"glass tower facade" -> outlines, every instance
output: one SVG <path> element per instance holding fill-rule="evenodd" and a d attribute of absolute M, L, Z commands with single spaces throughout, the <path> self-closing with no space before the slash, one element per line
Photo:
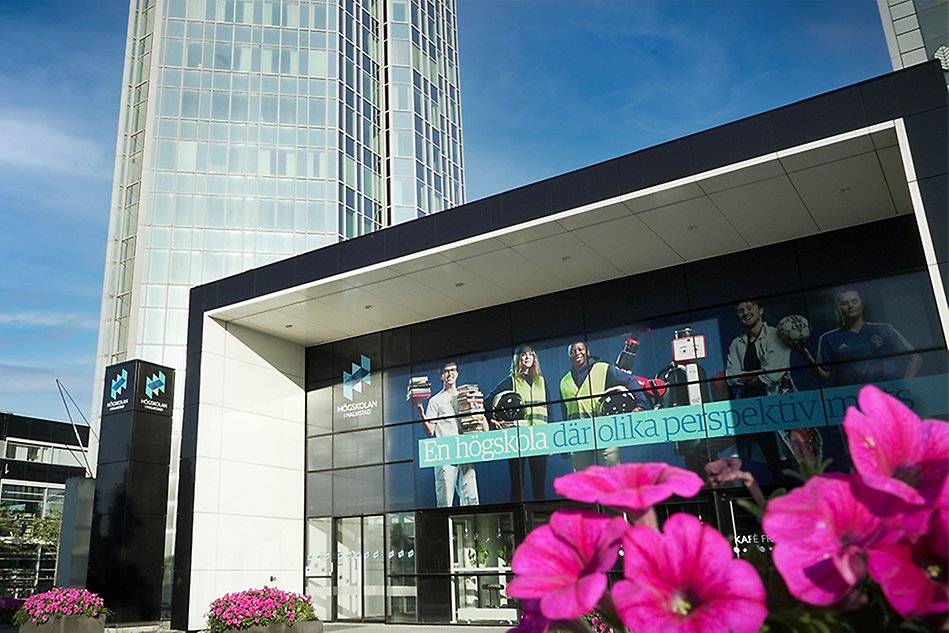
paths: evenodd
<path fill-rule="evenodd" d="M 460 204 L 464 191 L 455 0 L 131 0 L 97 361 L 96 394 L 106 366 L 136 357 L 176 368 L 183 386 L 189 287 Z M 166 558 L 172 557 L 183 388 L 178 390 L 172 446 L 171 481 L 167 521 Z M 99 400 L 93 403 L 93 429 L 98 427 Z M 172 566 L 166 565 L 167 588 Z"/>
<path fill-rule="evenodd" d="M 877 0 L 884 33 L 893 68 L 897 70 L 934 59 L 939 60 L 944 74 L 944 78 L 949 84 L 949 0 Z"/>

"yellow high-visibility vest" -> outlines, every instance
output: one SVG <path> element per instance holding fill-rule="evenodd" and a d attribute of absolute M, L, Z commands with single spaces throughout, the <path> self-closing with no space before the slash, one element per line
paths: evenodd
<path fill-rule="evenodd" d="M 524 404 L 524 418 L 529 425 L 542 424 L 547 423 L 548 419 L 546 400 L 545 382 L 542 376 L 537 376 L 531 384 L 522 376 L 513 376 L 513 384 L 515 392 L 520 396 Z"/>
<path fill-rule="evenodd" d="M 578 387 L 574 381 L 572 373 L 568 371 L 561 381 L 560 388 L 567 414 L 570 419 L 595 416 L 596 403 L 592 398 L 593 394 L 600 395 L 605 391 L 607 375 L 609 366 L 606 362 L 594 362 L 583 384 Z"/>

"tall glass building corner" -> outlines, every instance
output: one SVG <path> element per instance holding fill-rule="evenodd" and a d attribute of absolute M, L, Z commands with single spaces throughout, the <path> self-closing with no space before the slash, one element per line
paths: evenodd
<path fill-rule="evenodd" d="M 98 430 L 102 380 L 107 366 L 133 357 L 173 367 L 184 385 L 189 289 L 194 286 L 457 205 L 464 199 L 461 117 L 455 1 L 449 0 L 132 0 L 128 27 L 94 393 L 92 428 Z M 176 395 L 165 550 L 164 596 L 170 596 L 183 389 Z"/>

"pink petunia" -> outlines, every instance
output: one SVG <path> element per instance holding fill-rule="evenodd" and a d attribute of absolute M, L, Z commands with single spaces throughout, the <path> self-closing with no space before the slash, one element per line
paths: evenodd
<path fill-rule="evenodd" d="M 763 529 L 774 543 L 773 560 L 792 594 L 800 600 L 809 604 L 824 606 L 839 602 L 866 573 L 865 552 L 867 548 L 892 542 L 898 535 L 852 493 L 852 484 L 859 483 L 859 474 L 848 475 L 836 474 L 814 477 L 801 487 L 769 502 L 763 520 Z"/>
<path fill-rule="evenodd" d="M 574 500 L 589 503 L 596 503 L 615 508 L 628 512 L 635 521 L 654 505 L 672 496 L 693 497 L 702 487 L 702 479 L 694 473 L 663 463 L 625 463 L 611 467 L 591 466 L 579 472 L 556 478 L 553 485 L 557 493 Z"/>
<path fill-rule="evenodd" d="M 507 588 L 507 595 L 520 599 L 539 599 L 541 612 L 548 620 L 573 619 L 591 611 L 605 592 L 607 584 L 606 572 L 615 564 L 622 536 L 629 527 L 626 521 L 621 517 L 610 518 L 594 512 L 573 510 L 554 512 L 548 524 L 532 531 L 517 549 L 512 560 L 512 568 L 516 575 Z"/>
<path fill-rule="evenodd" d="M 868 552 L 868 567 L 870 576 L 880 585 L 887 599 L 897 612 L 906 618 L 949 613 L 949 510 L 944 508 L 931 513 L 928 532 L 914 543 L 904 542 L 877 548 Z"/>
<path fill-rule="evenodd" d="M 936 420 L 922 420 L 901 402 L 873 386 L 861 388 L 858 398 L 860 409 L 849 407 L 843 424 L 855 468 L 863 477 L 864 485 L 881 494 L 866 498 L 872 510 L 882 516 L 905 511 L 907 506 L 931 506 L 949 484 L 949 424 Z"/>
<path fill-rule="evenodd" d="M 508 633 L 547 633 L 550 629 L 551 625 L 551 621 L 544 617 L 540 610 L 539 600 L 525 600 L 521 602 L 522 610 L 522 614 L 517 626 L 509 630 Z"/>
<path fill-rule="evenodd" d="M 717 530 L 701 524 L 698 518 L 679 512 L 670 517 L 664 524 L 664 534 L 645 526 L 632 527 L 623 540 L 625 580 L 619 581 L 613 588 L 612 599 L 620 618 L 631 630 L 661 633 L 754 633 L 759 629 L 767 616 L 764 585 L 751 564 L 733 557 L 731 545 Z"/>

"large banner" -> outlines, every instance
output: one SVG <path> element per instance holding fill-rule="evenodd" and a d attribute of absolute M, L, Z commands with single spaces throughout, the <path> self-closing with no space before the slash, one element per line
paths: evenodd
<path fill-rule="evenodd" d="M 419 467 L 485 462 L 522 457 L 580 452 L 606 448 L 675 442 L 842 424 L 848 406 L 856 406 L 859 385 L 825 389 L 637 412 L 532 426 L 527 426 L 419 440 Z M 939 375 L 878 383 L 878 387 L 899 399 L 921 416 L 944 414 L 946 407 L 946 376 Z"/>

